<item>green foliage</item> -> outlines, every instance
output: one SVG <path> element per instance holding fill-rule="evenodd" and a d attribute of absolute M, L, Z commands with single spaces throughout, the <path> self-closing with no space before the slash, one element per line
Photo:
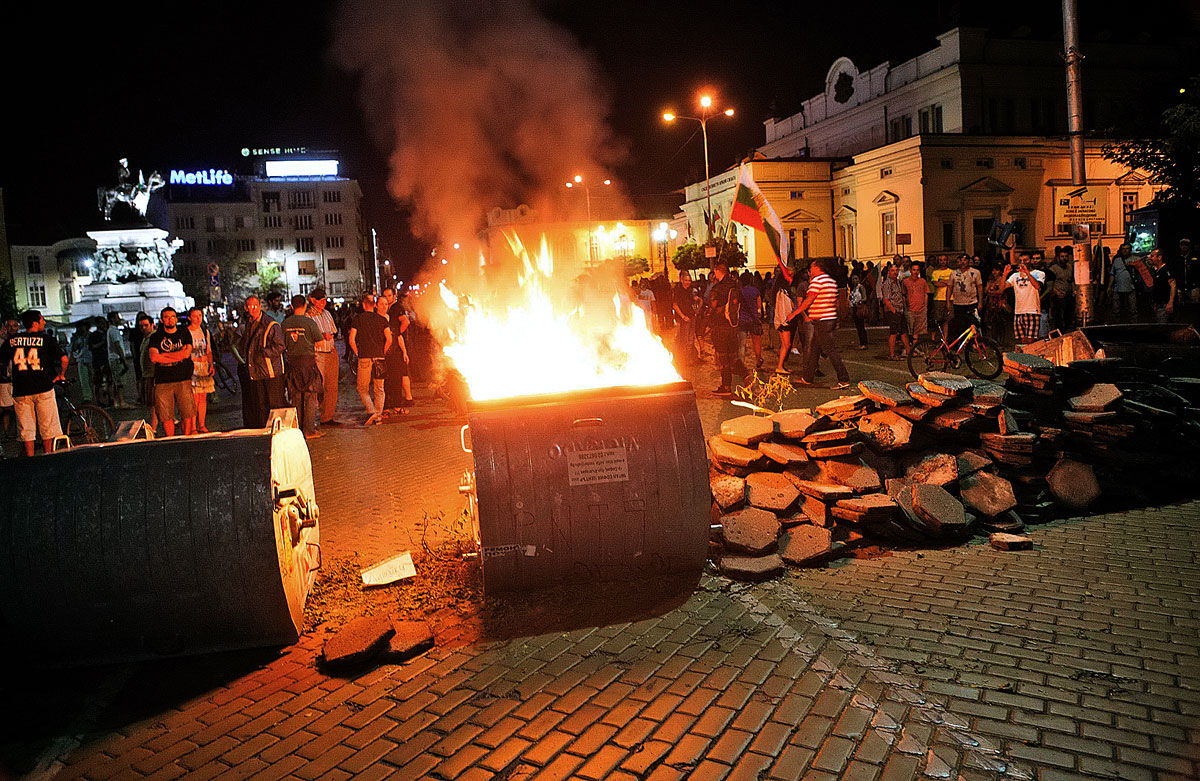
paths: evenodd
<path fill-rule="evenodd" d="M 725 263 L 730 267 L 744 267 L 748 259 L 737 242 L 730 242 L 723 238 L 717 237 L 712 240 L 712 244 L 717 248 L 717 258 L 709 258 L 705 256 L 705 248 L 710 245 L 692 243 L 684 244 L 677 248 L 672 259 L 673 264 L 677 270 L 692 270 L 700 268 L 709 268 L 721 262 Z"/>
<path fill-rule="evenodd" d="M 1200 75 L 1192 77 L 1184 100 L 1163 112 L 1160 137 L 1106 144 L 1101 153 L 1107 158 L 1130 168 L 1146 171 L 1159 183 L 1166 186 L 1155 197 L 1153 203 L 1179 205 L 1191 208 L 1200 203 Z"/>
<path fill-rule="evenodd" d="M 11 280 L 0 280 L 0 320 L 5 320 L 18 317 L 19 313 L 17 305 L 15 283 Z"/>
<path fill-rule="evenodd" d="M 260 264 L 258 271 L 258 295 L 265 297 L 272 293 L 287 294 L 287 285 L 283 277 L 282 271 L 273 263 Z"/>
<path fill-rule="evenodd" d="M 795 388 L 791 383 L 790 377 L 774 374 L 769 375 L 765 381 L 756 373 L 750 375 L 745 386 L 737 386 L 734 390 L 735 396 L 760 408 L 770 411 L 781 411 L 786 408 L 787 402 L 795 392 Z"/>
<path fill-rule="evenodd" d="M 650 271 L 650 266 L 649 262 L 646 258 L 638 257 L 626 258 L 624 262 L 624 276 L 631 277 L 646 273 Z"/>

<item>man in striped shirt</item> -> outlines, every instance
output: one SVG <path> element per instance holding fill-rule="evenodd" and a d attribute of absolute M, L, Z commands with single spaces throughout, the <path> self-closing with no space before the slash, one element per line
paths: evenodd
<path fill-rule="evenodd" d="M 796 315 L 804 314 L 813 325 L 811 342 L 804 358 L 800 377 L 795 382 L 800 385 L 812 385 L 821 353 L 828 356 L 836 373 L 837 382 L 833 387 L 837 389 L 849 388 L 849 378 L 834 337 L 834 328 L 837 317 L 837 285 L 831 274 L 832 259 L 818 258 L 813 262 L 811 278 L 806 297 L 796 309 Z"/>
<path fill-rule="evenodd" d="M 316 363 L 322 377 L 324 391 L 320 413 L 320 424 L 325 425 L 339 425 L 335 418 L 338 399 L 339 375 L 339 359 L 335 343 L 337 328 L 331 314 L 326 311 L 326 294 L 323 287 L 317 286 L 309 294 L 309 304 L 306 309 L 305 315 L 314 321 L 322 333 L 323 339 L 315 343 L 315 353 Z"/>

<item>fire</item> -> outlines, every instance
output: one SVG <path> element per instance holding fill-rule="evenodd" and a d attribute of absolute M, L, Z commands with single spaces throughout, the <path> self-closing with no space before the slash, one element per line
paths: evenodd
<path fill-rule="evenodd" d="M 616 386 L 661 384 L 680 380 L 669 351 L 647 325 L 643 310 L 618 295 L 600 297 L 594 290 L 554 295 L 563 285 L 555 283 L 553 263 L 544 238 L 536 264 L 515 236 L 508 240 L 525 267 L 511 296 L 489 296 L 489 301 L 458 294 L 442 283 L 439 291 L 450 316 L 443 351 L 466 380 L 473 399 L 483 400 Z"/>

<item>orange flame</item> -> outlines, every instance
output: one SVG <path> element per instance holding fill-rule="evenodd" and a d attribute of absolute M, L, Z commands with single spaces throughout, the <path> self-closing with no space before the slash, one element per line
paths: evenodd
<path fill-rule="evenodd" d="M 443 281 L 439 292 L 450 316 L 443 351 L 467 381 L 473 399 L 482 400 L 618 386 L 661 384 L 680 380 L 669 351 L 647 325 L 643 310 L 614 294 L 608 304 L 581 296 L 553 296 L 554 265 L 543 236 L 541 250 L 535 262 L 516 237 L 508 237 L 510 245 L 523 264 L 515 299 L 488 304 L 454 293 Z"/>

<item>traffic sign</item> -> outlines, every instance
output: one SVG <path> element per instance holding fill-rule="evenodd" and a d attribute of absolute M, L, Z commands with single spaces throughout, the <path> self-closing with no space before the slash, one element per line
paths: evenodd
<path fill-rule="evenodd" d="M 207 273 L 210 275 L 217 275 L 220 269 L 218 264 L 214 262 L 210 262 L 207 267 Z"/>
<path fill-rule="evenodd" d="M 219 286 L 220 282 L 219 280 L 219 276 L 215 274 L 209 275 L 209 280 L 210 286 L 215 287 Z"/>

